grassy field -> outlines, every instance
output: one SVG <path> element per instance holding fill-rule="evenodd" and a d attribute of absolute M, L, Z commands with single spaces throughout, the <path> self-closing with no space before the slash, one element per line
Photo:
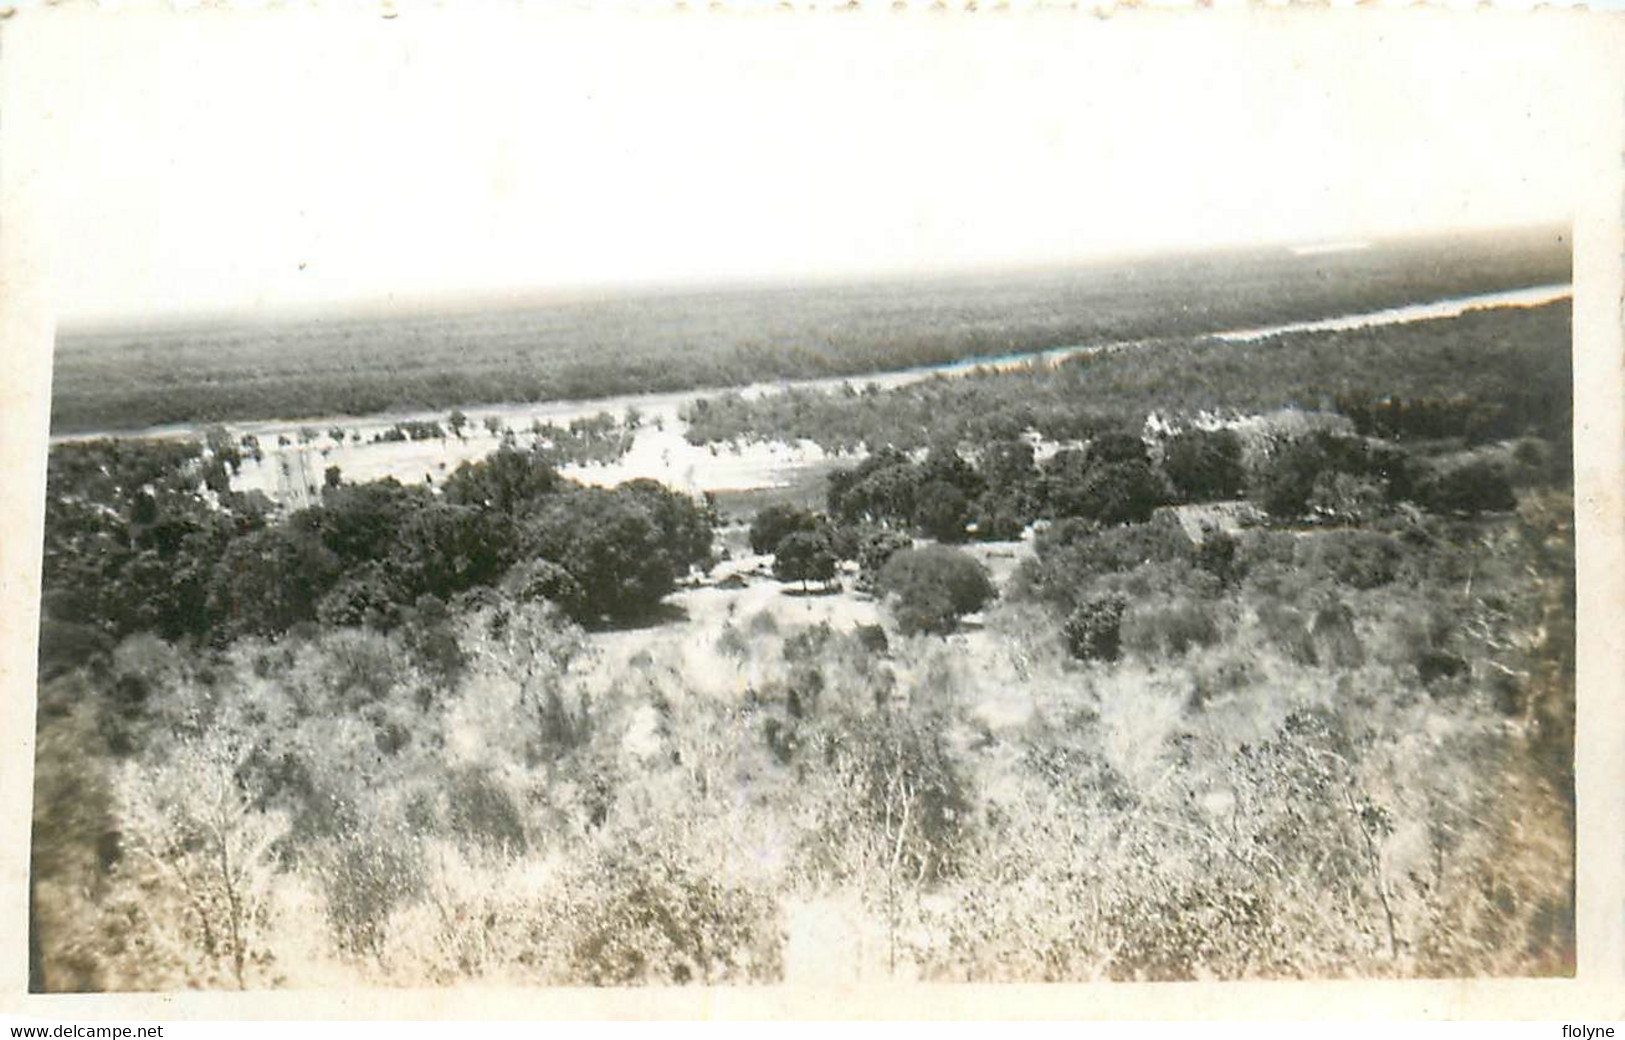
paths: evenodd
<path fill-rule="evenodd" d="M 173 423 L 361 414 L 485 403 L 557 400 L 741 384 L 767 379 L 844 375 L 1084 343 L 1193 334 L 1363 311 L 1570 279 L 1566 232 L 1546 231 L 1382 243 L 1363 251 L 1299 256 L 1284 248 L 1092 263 L 1069 267 L 863 283 L 589 295 L 461 313 L 243 320 L 62 332 L 54 361 L 53 431 L 124 430 Z"/>

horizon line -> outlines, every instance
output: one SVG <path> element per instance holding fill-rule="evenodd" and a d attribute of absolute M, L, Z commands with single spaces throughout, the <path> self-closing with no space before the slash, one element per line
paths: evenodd
<path fill-rule="evenodd" d="M 601 298 L 785 291 L 810 284 L 822 287 L 877 285 L 914 280 L 949 280 L 980 275 L 1034 273 L 1111 263 L 1287 250 L 1304 259 L 1449 238 L 1527 237 L 1554 232 L 1573 254 L 1572 222 L 1553 220 L 1529 223 L 1431 228 L 1388 233 L 1178 245 L 1086 253 L 1064 258 L 975 262 L 915 270 L 897 267 L 853 268 L 837 271 L 769 274 L 758 277 L 740 274 L 689 280 L 679 276 L 536 286 L 512 286 L 421 295 L 405 300 L 390 294 L 252 307 L 204 307 L 143 315 L 127 313 L 58 320 L 57 336 L 92 336 L 146 329 L 181 328 L 239 323 L 278 323 L 328 319 L 361 320 L 370 318 L 452 316 L 484 310 L 515 310 L 583 302 Z"/>

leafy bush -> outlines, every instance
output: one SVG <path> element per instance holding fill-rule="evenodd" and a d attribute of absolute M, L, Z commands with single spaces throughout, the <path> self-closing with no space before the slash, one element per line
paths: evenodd
<path fill-rule="evenodd" d="M 522 855 L 528 847 L 522 816 L 513 796 L 488 768 L 464 767 L 453 770 L 448 778 L 446 789 L 449 828 L 454 835 L 475 846 L 486 848 L 504 855 Z"/>
<path fill-rule="evenodd" d="M 1192 550 L 1187 540 L 1157 525 L 1143 524 L 1104 528 L 1080 517 L 1059 521 L 1040 533 L 1035 541 L 1036 558 L 1023 562 L 1017 573 L 1015 585 L 1019 595 L 1049 603 L 1063 615 L 1070 613 L 1101 580 L 1126 574 L 1148 564 L 1169 563 L 1183 564 L 1191 558 Z"/>
<path fill-rule="evenodd" d="M 889 641 L 882 626 L 873 624 L 858 624 L 854 630 L 854 635 L 863 650 L 872 654 L 885 655 L 889 650 Z"/>
<path fill-rule="evenodd" d="M 1493 406 L 1483 405 L 1469 397 L 1458 396 L 1449 398 L 1388 396 L 1379 398 L 1362 392 L 1338 394 L 1334 402 L 1338 411 L 1350 417 L 1358 433 L 1393 439 L 1415 438 L 1434 439 L 1465 436 L 1469 429 L 1484 429 L 1488 413 L 1494 411 Z"/>
<path fill-rule="evenodd" d="M 1224 586 L 1232 585 L 1244 578 L 1246 573 L 1237 538 L 1226 532 L 1211 528 L 1205 531 L 1201 544 L 1196 547 L 1195 562 L 1199 568 L 1213 575 Z"/>
<path fill-rule="evenodd" d="M 816 581 L 828 585 L 836 576 L 838 559 L 826 535 L 819 531 L 793 531 L 780 540 L 774 548 L 774 576 L 781 581 L 797 581 L 805 588 L 808 581 Z"/>
<path fill-rule="evenodd" d="M 1277 448 L 1265 462 L 1257 478 L 1253 496 L 1260 506 L 1273 516 L 1284 519 L 1296 519 L 1306 514 L 1319 489 L 1322 497 L 1338 495 L 1332 483 L 1337 474 L 1380 481 L 1389 500 L 1406 497 L 1414 480 L 1415 464 L 1407 453 L 1390 445 L 1320 431 L 1307 437 L 1292 440 Z"/>
<path fill-rule="evenodd" d="M 1087 456 L 1091 466 L 1123 463 L 1150 462 L 1145 442 L 1138 436 L 1130 432 L 1118 430 L 1110 430 L 1099 433 L 1088 441 Z"/>
<path fill-rule="evenodd" d="M 959 616 L 978 610 L 996 594 L 985 568 L 972 557 L 960 551 L 941 546 L 899 550 L 889 559 L 880 572 L 878 584 L 880 590 L 897 598 L 895 611 L 899 627 L 906 633 L 921 632 L 943 634 L 952 631 Z"/>
<path fill-rule="evenodd" d="M 1241 439 L 1230 429 L 1208 430 L 1193 429 L 1181 432 L 1168 439 L 1164 447 L 1163 467 L 1179 496 L 1185 501 L 1196 502 L 1238 498 L 1245 489 L 1246 474 L 1243 464 Z"/>
<path fill-rule="evenodd" d="M 343 575 L 316 605 L 316 618 L 325 626 L 342 627 L 365 625 L 386 630 L 394 627 L 399 621 L 402 592 L 387 567 L 376 561 L 367 561 Z"/>
<path fill-rule="evenodd" d="M 857 558 L 860 568 L 860 584 L 873 591 L 878 585 L 879 577 L 886 563 L 898 552 L 912 548 L 914 543 L 912 538 L 905 534 L 884 529 L 869 529 L 860 536 Z"/>
<path fill-rule="evenodd" d="M 1031 493 L 1037 483 L 1038 475 L 1033 446 L 1024 440 L 1005 438 L 991 441 L 983 446 L 978 455 L 978 471 L 989 492 L 1007 498 L 1012 496 Z"/>
<path fill-rule="evenodd" d="M 1172 656 L 1182 656 L 1193 648 L 1214 646 L 1220 640 L 1220 629 L 1211 606 L 1203 602 L 1187 600 L 1176 602 L 1166 602 L 1155 605 L 1138 605 L 1127 611 L 1122 623 L 1122 642 L 1142 653 L 1162 653 Z"/>
<path fill-rule="evenodd" d="M 1030 491 L 1008 494 L 990 491 L 977 500 L 971 507 L 970 516 L 977 538 L 986 541 L 1013 541 L 1020 538 L 1027 525 L 1033 521 L 1040 511 L 1035 493 Z"/>
<path fill-rule="evenodd" d="M 1458 655 L 1435 648 L 1421 650 L 1416 659 L 1417 673 L 1423 682 L 1430 685 L 1442 680 L 1460 677 L 1468 674 L 1470 670 L 1469 663 Z"/>
<path fill-rule="evenodd" d="M 1463 463 L 1440 468 L 1420 480 L 1412 495 L 1423 507 L 1435 512 L 1468 515 L 1476 515 L 1483 512 L 1500 512 L 1513 510 L 1517 503 L 1506 468 L 1494 460 L 1474 459 Z"/>
<path fill-rule="evenodd" d="M 970 503 L 958 486 L 938 480 L 923 484 L 916 492 L 915 525 L 923 535 L 945 543 L 958 543 L 966 540 L 970 513 Z"/>
<path fill-rule="evenodd" d="M 792 532 L 812 532 L 817 527 L 817 518 L 811 512 L 789 504 L 774 504 L 761 509 L 752 522 L 749 533 L 749 543 L 753 553 L 762 554 L 773 553 L 781 541 Z"/>
<path fill-rule="evenodd" d="M 918 466 L 919 482 L 923 485 L 940 484 L 955 488 L 964 499 L 972 499 L 982 493 L 986 486 L 986 482 L 975 466 L 963 458 L 951 442 L 940 441 L 931 446 L 925 458 Z"/>
<path fill-rule="evenodd" d="M 1122 596 L 1114 594 L 1083 600 L 1068 617 L 1063 629 L 1067 650 L 1075 658 L 1086 661 L 1096 660 L 1109 662 L 1116 661 L 1120 656 L 1122 620 L 1128 603 Z"/>
<path fill-rule="evenodd" d="M 686 507 L 666 497 L 624 487 L 613 490 L 581 488 L 553 496 L 528 524 L 524 536 L 533 553 L 563 566 L 583 592 L 575 616 L 584 622 L 606 617 L 620 621 L 648 615 L 676 586 L 677 578 L 709 553 L 709 521 L 690 503 Z"/>
<path fill-rule="evenodd" d="M 1321 474 L 1316 480 L 1307 503 L 1308 511 L 1321 520 L 1334 523 L 1369 524 L 1378 520 L 1387 509 L 1387 493 L 1376 481 L 1339 472 Z"/>
<path fill-rule="evenodd" d="M 675 861 L 668 852 L 634 843 L 633 848 L 599 857 L 592 870 L 575 879 L 576 893 L 557 918 L 570 934 L 571 976 L 591 985 L 681 985 L 777 981 L 782 970 L 783 939 L 774 902 L 767 896 L 718 882 Z"/>
<path fill-rule="evenodd" d="M 498 450 L 481 460 L 461 463 L 446 480 L 441 491 L 447 502 L 498 510 L 513 517 L 534 509 L 561 486 L 561 478 L 549 459 L 539 451 L 522 451 L 505 442 Z"/>
<path fill-rule="evenodd" d="M 512 567 L 503 578 L 502 587 L 519 602 L 542 600 L 553 603 L 571 617 L 578 617 L 582 614 L 587 598 L 585 590 L 572 574 L 563 566 L 547 559 L 537 558 L 519 562 Z"/>
<path fill-rule="evenodd" d="M 1271 459 L 1261 477 L 1256 492 L 1256 501 L 1267 512 L 1277 518 L 1296 519 L 1305 513 L 1317 481 L 1330 465 L 1329 455 L 1316 440 L 1290 442 Z"/>
<path fill-rule="evenodd" d="M 1395 579 L 1405 558 L 1405 551 L 1398 539 L 1390 535 L 1360 530 L 1340 530 L 1319 533 L 1300 541 L 1300 565 L 1307 570 L 1313 568 L 1325 571 L 1337 582 L 1358 589 L 1370 589 L 1387 585 Z"/>
<path fill-rule="evenodd" d="M 1149 520 L 1154 509 L 1165 502 L 1167 497 L 1161 481 L 1148 463 L 1139 460 L 1106 462 L 1085 465 L 1080 473 L 1076 462 L 1070 459 L 1046 471 L 1046 511 L 1054 518 L 1081 517 L 1105 524 L 1142 523 Z M 1063 457 L 1064 452 L 1052 459 L 1052 464 Z"/>

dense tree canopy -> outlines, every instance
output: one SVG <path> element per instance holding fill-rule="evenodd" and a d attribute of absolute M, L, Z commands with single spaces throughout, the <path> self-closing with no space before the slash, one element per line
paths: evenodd
<path fill-rule="evenodd" d="M 749 543 L 753 552 L 760 554 L 771 554 L 786 536 L 795 532 L 812 532 L 817 526 L 817 519 L 812 512 L 790 504 L 774 504 L 765 507 L 758 512 L 752 522 L 749 533 Z"/>
<path fill-rule="evenodd" d="M 828 584 L 836 575 L 838 559 L 827 535 L 820 531 L 793 531 L 780 540 L 774 551 L 774 574 L 780 581 L 798 581 L 804 588 L 810 580 Z"/>
<path fill-rule="evenodd" d="M 916 528 L 924 535 L 946 543 L 965 542 L 971 513 L 971 503 L 959 486 L 934 479 L 918 488 L 914 520 Z"/>
<path fill-rule="evenodd" d="M 529 511 L 560 487 L 562 480 L 553 464 L 539 450 L 524 451 L 506 443 L 494 453 L 481 460 L 462 463 L 446 481 L 443 490 L 447 501 L 457 504 L 471 505 L 515 515 Z"/>
<path fill-rule="evenodd" d="M 920 632 L 942 634 L 952 631 L 959 617 L 981 609 L 996 594 L 986 569 L 972 557 L 962 551 L 942 546 L 926 546 L 897 551 L 882 568 L 879 578 L 879 589 L 895 598 L 894 610 L 899 627 L 906 633 Z"/>
<path fill-rule="evenodd" d="M 402 527 L 408 520 L 434 500 L 430 490 L 420 485 L 406 486 L 391 477 L 362 484 L 345 485 L 324 491 L 320 502 L 293 515 L 289 522 L 313 533 L 346 564 L 382 559 L 399 543 Z"/>
<path fill-rule="evenodd" d="M 427 592 L 445 599 L 469 588 L 494 584 L 519 557 L 519 531 L 510 515 L 436 500 L 415 511 L 399 528 L 391 556 L 402 581 L 414 597 Z"/>
<path fill-rule="evenodd" d="M 692 566 L 709 566 L 714 510 L 646 479 L 609 491 L 583 489 L 562 479 L 544 455 L 507 445 L 486 459 L 462 465 L 447 479 L 443 493 L 386 479 L 359 484 L 330 481 L 315 504 L 277 518 L 264 496 L 236 494 L 215 473 L 241 463 L 236 443 L 222 431 L 210 431 L 207 452 L 196 442 L 106 440 L 60 445 L 51 450 L 45 550 L 43 648 L 66 653 L 145 630 L 167 639 L 229 640 L 242 636 L 276 636 L 303 622 L 390 629 L 410 619 L 421 601 L 447 602 L 470 590 L 492 587 L 523 565 L 510 584 L 520 598 L 545 598 L 585 621 L 645 614 Z"/>
<path fill-rule="evenodd" d="M 1241 441 L 1234 431 L 1226 429 L 1210 430 L 1193 429 L 1181 432 L 1168 439 L 1164 448 L 1164 468 L 1178 494 L 1186 501 L 1195 502 L 1237 498 L 1244 492 L 1246 475 L 1243 463 Z"/>
<path fill-rule="evenodd" d="M 1119 430 L 1112 430 L 1099 433 L 1089 441 L 1087 451 L 1090 464 L 1103 464 L 1149 462 L 1145 441 L 1135 434 Z"/>
<path fill-rule="evenodd" d="M 1378 481 L 1390 499 L 1397 500 L 1411 496 L 1419 475 L 1414 461 L 1402 450 L 1362 438 L 1319 432 L 1291 440 L 1277 447 L 1266 464 L 1254 492 L 1258 504 L 1275 517 L 1298 518 L 1307 511 L 1317 488 L 1341 474 Z"/>
<path fill-rule="evenodd" d="M 581 488 L 556 495 L 525 527 L 526 550 L 557 563 L 573 577 L 583 591 L 580 619 L 589 621 L 605 618 L 628 621 L 648 614 L 692 566 L 705 561 L 698 554 L 699 511 L 692 517 L 683 517 L 681 508 L 670 501 L 658 502 L 647 488 Z"/>
<path fill-rule="evenodd" d="M 687 574 L 691 567 L 710 568 L 712 561 L 712 545 L 716 520 L 714 503 L 708 498 L 701 505 L 689 496 L 672 490 L 652 479 L 640 478 L 623 483 L 616 488 L 617 493 L 629 496 L 644 505 L 659 529 L 664 550 L 670 557 L 678 577 Z"/>
<path fill-rule="evenodd" d="M 1115 455 L 1106 456 L 1113 461 L 1102 461 L 1085 451 L 1066 450 L 1056 454 L 1043 469 L 1046 513 L 1053 518 L 1082 517 L 1105 523 L 1144 522 L 1155 507 L 1166 500 L 1162 482 L 1150 465 L 1141 459 L 1116 459 Z"/>
<path fill-rule="evenodd" d="M 210 597 L 211 612 L 219 619 L 223 632 L 230 635 L 276 635 L 299 622 L 315 619 L 317 603 L 341 574 L 341 560 L 312 536 L 291 525 L 272 525 L 232 542 L 215 571 Z"/>

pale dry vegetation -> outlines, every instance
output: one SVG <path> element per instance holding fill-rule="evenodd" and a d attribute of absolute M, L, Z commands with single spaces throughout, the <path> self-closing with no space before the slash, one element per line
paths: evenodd
<path fill-rule="evenodd" d="M 1178 561 L 1143 563 L 1117 576 L 1132 589 L 1118 661 L 1078 661 L 1068 654 L 1049 610 L 1031 597 L 993 607 L 980 631 L 874 640 L 860 631 L 757 615 L 615 656 L 544 604 L 497 600 L 456 622 L 466 663 L 453 682 L 427 672 L 397 635 L 346 629 L 273 644 L 249 639 L 203 661 L 141 636 L 122 646 L 107 678 L 144 677 L 141 710 L 109 718 L 78 672 L 47 686 L 38 829 L 62 858 L 36 884 L 47 979 L 60 988 L 307 985 L 329 981 L 587 983 L 778 981 L 809 958 L 835 960 L 857 975 L 955 980 L 1562 973 L 1572 957 L 1571 812 L 1565 784 L 1569 673 L 1560 572 L 1531 586 L 1522 575 L 1562 555 L 1566 502 L 1552 493 L 1529 496 L 1518 514 L 1406 550 L 1406 580 L 1363 590 L 1326 564 L 1289 568 L 1264 545 L 1242 547 L 1249 573 L 1227 586 L 1196 582 Z M 806 951 L 806 908 L 858 907 Z M 1430 653 L 1472 663 L 1423 681 Z"/>
<path fill-rule="evenodd" d="M 1547 975 L 1571 972 L 1574 952 L 1574 563 L 1565 415 L 1542 412 L 1560 365 L 1542 359 L 1509 429 L 1454 429 L 1493 406 L 1494 372 L 1470 406 L 1361 401 L 1344 411 L 1122 428 L 1080 414 L 1075 442 L 1038 458 L 1028 437 L 875 452 L 830 477 L 824 511 L 782 501 L 741 517 L 642 480 L 603 490 L 564 481 L 544 455 L 508 447 L 428 489 L 336 482 L 313 507 L 284 515 L 221 488 L 228 460 L 204 446 L 105 441 L 57 449 L 51 468 L 31 888 L 34 987 L 53 990 L 497 983 L 606 985 L 915 979 L 946 981 Z M 1522 362 L 1562 344 L 1519 340 L 1482 354 Z M 1502 331 L 1550 330 L 1548 312 L 1517 315 Z"/>

